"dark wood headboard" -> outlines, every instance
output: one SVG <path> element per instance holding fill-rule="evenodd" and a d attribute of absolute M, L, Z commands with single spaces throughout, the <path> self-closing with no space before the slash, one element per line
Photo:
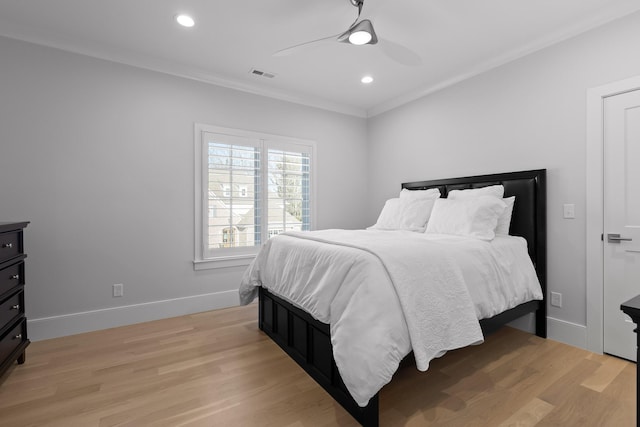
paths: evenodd
<path fill-rule="evenodd" d="M 520 236 L 526 239 L 529 253 L 534 265 L 542 288 L 543 294 L 546 298 L 546 169 L 455 178 L 403 183 L 401 187 L 411 190 L 438 188 L 442 197 L 447 197 L 449 191 L 460 189 L 479 188 L 491 185 L 502 184 L 505 190 L 504 197 L 516 196 L 515 200 L 510 229 L 510 235 Z"/>

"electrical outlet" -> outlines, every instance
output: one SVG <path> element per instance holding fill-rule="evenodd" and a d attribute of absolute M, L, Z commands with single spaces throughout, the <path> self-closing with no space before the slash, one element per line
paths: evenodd
<path fill-rule="evenodd" d="M 122 297 L 123 295 L 123 284 L 113 284 L 112 289 L 113 293 L 113 297 Z"/>
<path fill-rule="evenodd" d="M 564 204 L 563 207 L 563 218 L 568 219 L 574 219 L 575 217 L 575 204 Z"/>
<path fill-rule="evenodd" d="M 551 292 L 551 305 L 557 307 L 562 307 L 562 294 L 560 293 L 555 292 Z"/>

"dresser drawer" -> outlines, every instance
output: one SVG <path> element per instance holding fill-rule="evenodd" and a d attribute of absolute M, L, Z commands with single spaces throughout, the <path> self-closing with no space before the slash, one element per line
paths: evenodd
<path fill-rule="evenodd" d="M 19 230 L 10 232 L 0 233 L 0 262 L 10 259 L 19 255 L 23 253 L 22 236 L 22 230 Z"/>
<path fill-rule="evenodd" d="M 23 292 L 21 291 L 15 294 L 4 301 L 0 303 L 0 331 L 3 330 L 5 325 L 12 323 L 21 315 L 24 313 L 23 300 Z"/>
<path fill-rule="evenodd" d="M 19 285 L 24 284 L 24 262 L 20 260 L 20 262 L 10 265 L 0 270 L 0 295 Z"/>
<path fill-rule="evenodd" d="M 4 360 L 10 356 L 13 352 L 25 342 L 27 341 L 26 326 L 26 319 L 23 318 L 19 323 L 12 328 L 7 333 L 0 337 L 0 360 Z"/>

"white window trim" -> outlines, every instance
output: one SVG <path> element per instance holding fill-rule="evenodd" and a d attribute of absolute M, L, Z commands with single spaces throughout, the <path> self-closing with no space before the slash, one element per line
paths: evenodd
<path fill-rule="evenodd" d="M 314 230 L 316 211 L 316 143 L 310 140 L 223 127 L 199 123 L 194 124 L 194 175 L 195 221 L 194 226 L 195 238 L 194 257 L 193 264 L 195 270 L 249 266 L 260 248 L 257 247 L 247 253 L 237 254 L 226 254 L 210 258 L 205 257 L 203 230 L 204 219 L 208 216 L 207 205 L 204 201 L 207 194 L 203 191 L 202 176 L 203 172 L 206 168 L 206 159 L 203 153 L 203 133 L 216 133 L 263 140 L 268 141 L 270 145 L 281 149 L 297 149 L 301 144 L 308 145 L 311 149 L 310 207 L 310 229 Z"/>

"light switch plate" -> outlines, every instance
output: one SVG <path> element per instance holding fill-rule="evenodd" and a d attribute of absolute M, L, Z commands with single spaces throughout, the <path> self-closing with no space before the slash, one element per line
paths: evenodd
<path fill-rule="evenodd" d="M 557 307 L 562 307 L 562 294 L 560 293 L 555 292 L 551 292 L 551 305 Z"/>

